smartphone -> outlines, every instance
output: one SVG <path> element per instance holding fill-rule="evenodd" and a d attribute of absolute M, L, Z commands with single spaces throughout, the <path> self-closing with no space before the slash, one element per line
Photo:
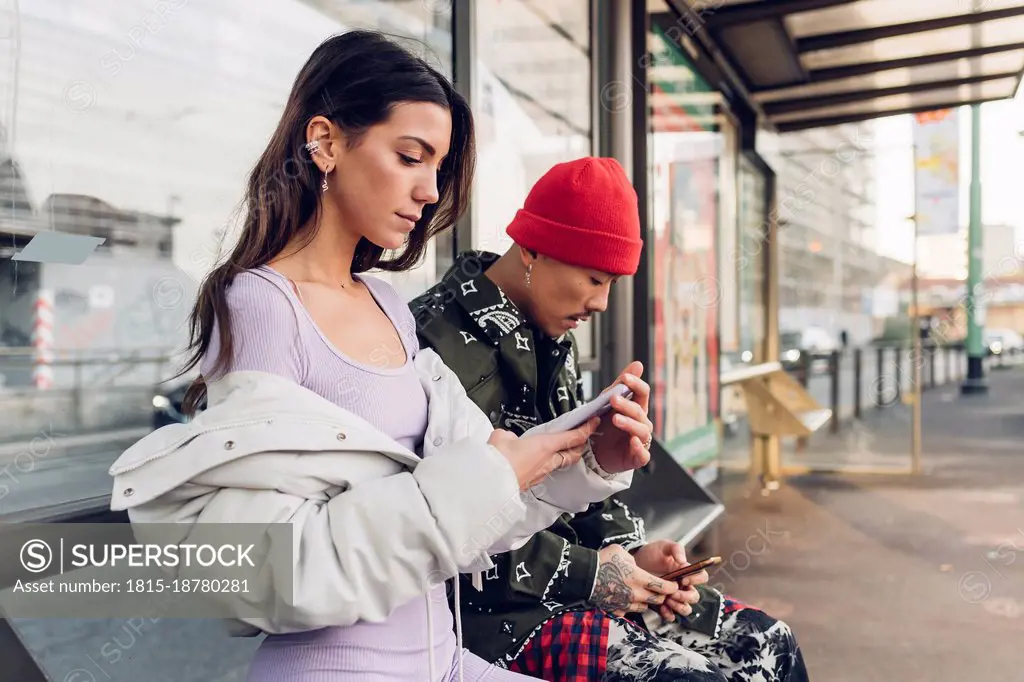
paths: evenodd
<path fill-rule="evenodd" d="M 699 572 L 711 566 L 717 565 L 722 563 L 722 557 L 714 556 L 709 558 L 687 566 L 661 576 L 663 579 L 675 581 L 679 579 Z"/>
<path fill-rule="evenodd" d="M 527 430 L 522 437 L 544 434 L 564 433 L 585 424 L 590 419 L 603 415 L 612 409 L 611 401 L 614 396 L 619 395 L 628 399 L 632 399 L 632 392 L 625 384 L 615 384 L 614 386 L 603 392 L 592 400 L 550 421 Z"/>

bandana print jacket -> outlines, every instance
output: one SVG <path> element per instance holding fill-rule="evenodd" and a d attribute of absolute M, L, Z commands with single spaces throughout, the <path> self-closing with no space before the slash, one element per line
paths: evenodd
<path fill-rule="evenodd" d="M 553 340 L 528 323 L 518 309 L 483 273 L 499 256 L 485 252 L 469 252 L 460 256 L 439 283 L 411 302 L 421 346 L 434 349 L 459 378 L 470 397 L 489 417 L 493 425 L 519 434 L 583 403 L 576 345 L 571 333 Z M 472 587 L 469 575 L 461 578 L 464 642 L 468 649 L 489 661 L 507 666 L 545 621 L 566 611 L 587 608 L 597 572 L 599 548 L 617 543 L 629 550 L 646 542 L 642 520 L 621 503 L 611 498 L 575 515 L 566 514 L 519 549 L 492 557 L 496 566 L 484 575 L 482 592 Z"/>

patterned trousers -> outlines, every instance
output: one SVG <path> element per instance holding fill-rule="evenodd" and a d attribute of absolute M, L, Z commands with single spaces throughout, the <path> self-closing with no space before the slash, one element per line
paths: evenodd
<path fill-rule="evenodd" d="M 609 634 L 607 665 L 604 682 L 807 682 L 808 676 L 801 652 L 788 625 L 756 609 L 740 605 L 727 599 L 727 608 L 718 639 L 683 629 L 674 621 L 662 624 L 648 633 L 628 622 L 612 618 Z"/>

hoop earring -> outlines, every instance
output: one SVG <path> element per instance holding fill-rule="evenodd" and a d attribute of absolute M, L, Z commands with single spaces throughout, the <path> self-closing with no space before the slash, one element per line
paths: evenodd
<path fill-rule="evenodd" d="M 531 287 L 532 283 L 531 277 L 533 264 L 531 262 L 527 267 L 525 273 L 525 281 L 527 288 Z"/>

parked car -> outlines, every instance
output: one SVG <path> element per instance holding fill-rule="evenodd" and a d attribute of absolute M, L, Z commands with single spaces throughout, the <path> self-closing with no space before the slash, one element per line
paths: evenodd
<path fill-rule="evenodd" d="M 157 392 L 152 398 L 153 414 L 152 423 L 154 430 L 171 423 L 184 423 L 188 421 L 188 417 L 182 413 L 182 402 L 191 380 L 176 383 Z M 199 408 L 203 409 L 205 405 L 205 398 L 200 404 Z"/>
<path fill-rule="evenodd" d="M 1007 354 L 1015 354 L 1024 353 L 1024 337 L 1019 333 L 1010 329 L 1000 329 L 986 329 L 984 332 L 983 341 L 989 355 L 993 356 Z"/>
<path fill-rule="evenodd" d="M 839 343 L 836 338 L 820 327 L 810 327 L 799 331 L 785 331 L 780 333 L 779 347 L 780 351 L 780 360 L 786 370 L 796 369 L 802 366 L 804 355 L 810 356 L 813 370 L 821 372 L 823 367 L 828 368 L 826 361 L 832 352 L 839 349 Z"/>

